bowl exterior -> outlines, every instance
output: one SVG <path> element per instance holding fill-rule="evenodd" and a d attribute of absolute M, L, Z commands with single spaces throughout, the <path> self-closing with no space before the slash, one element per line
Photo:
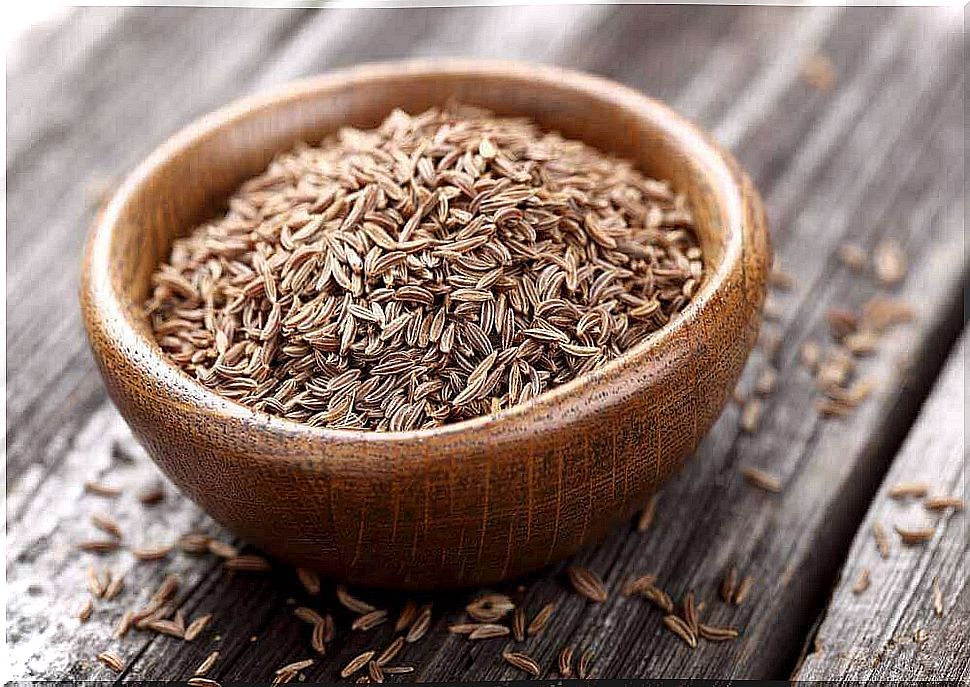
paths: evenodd
<path fill-rule="evenodd" d="M 632 514 L 655 488 L 682 465 L 718 416 L 756 340 L 770 254 L 762 204 L 749 180 L 726 153 L 662 105 L 605 80 L 547 68 L 539 70 L 577 100 L 613 97 L 631 122 L 639 116 L 653 136 L 683 136 L 667 148 L 680 152 L 664 158 L 673 177 L 688 161 L 696 169 L 683 180 L 696 210 L 717 215 L 716 225 L 729 234 L 710 290 L 642 350 L 518 409 L 438 430 L 393 434 L 316 430 L 251 411 L 208 392 L 160 357 L 138 312 L 138 290 L 128 291 L 119 262 L 141 261 L 147 225 L 160 228 L 178 221 L 158 199 L 196 175 L 184 198 L 210 180 L 218 195 L 234 184 L 220 165 L 271 154 L 278 128 L 320 110 L 320 101 L 339 110 L 337 93 L 393 74 L 471 74 L 507 88 L 510 69 L 519 78 L 533 67 L 457 63 L 416 67 L 413 63 L 358 70 L 321 80 L 197 125 L 160 150 L 127 181 L 89 236 L 80 297 L 89 340 L 111 397 L 141 443 L 176 485 L 221 523 L 252 544 L 292 564 L 310 567 L 351 584 L 420 589 L 486 584 L 534 570 L 569 555 Z M 208 146 L 221 151 L 228 161 L 213 162 Z M 134 271 L 150 275 L 151 259 Z M 252 132 L 273 130 L 262 138 Z"/>

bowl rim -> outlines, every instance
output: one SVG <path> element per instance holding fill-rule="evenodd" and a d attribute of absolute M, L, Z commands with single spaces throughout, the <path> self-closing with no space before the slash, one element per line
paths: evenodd
<path fill-rule="evenodd" d="M 146 364 L 128 366 L 160 396 L 192 399 L 197 410 L 285 440 L 298 438 L 328 445 L 364 442 L 383 446 L 424 445 L 425 459 L 428 440 L 454 440 L 460 435 L 490 431 L 501 425 L 534 417 L 548 429 L 560 421 L 554 409 L 564 400 L 591 393 L 625 369 L 638 366 L 670 350 L 678 332 L 696 327 L 701 313 L 713 307 L 712 301 L 743 262 L 745 210 L 750 201 L 745 199 L 745 177 L 733 158 L 713 137 L 662 102 L 608 78 L 579 71 L 521 61 L 455 58 L 401 60 L 363 64 L 301 79 L 232 102 L 191 122 L 157 147 L 128 174 L 90 229 L 82 263 L 81 294 L 86 328 L 105 332 L 103 339 L 122 359 L 150 361 Z M 682 150 L 689 150 L 694 163 L 702 166 L 717 192 L 713 194 L 724 220 L 725 243 L 719 263 L 705 277 L 697 294 L 669 323 L 606 364 L 524 402 L 493 413 L 432 428 L 385 432 L 317 427 L 261 412 L 222 396 L 200 383 L 163 354 L 156 342 L 145 336 L 134 321 L 131 304 L 113 289 L 110 266 L 113 233 L 133 195 L 167 163 L 202 140 L 232 126 L 263 110 L 294 104 L 356 82 L 430 75 L 519 78 L 580 92 L 651 121 Z"/>

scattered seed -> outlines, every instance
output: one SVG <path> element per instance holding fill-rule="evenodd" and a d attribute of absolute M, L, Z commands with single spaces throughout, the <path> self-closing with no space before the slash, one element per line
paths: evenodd
<path fill-rule="evenodd" d="M 541 668 L 536 661 L 526 654 L 518 652 L 509 652 L 507 651 L 502 654 L 504 660 L 511 665 L 535 677 L 539 676 L 541 672 Z"/>
<path fill-rule="evenodd" d="M 184 636 L 184 641 L 191 641 L 198 637 L 200 633 L 204 630 L 211 620 L 212 616 L 210 613 L 197 618 L 189 624 L 185 631 Z"/>
<path fill-rule="evenodd" d="M 870 585 L 870 572 L 868 568 L 863 568 L 860 573 L 858 578 L 852 588 L 852 593 L 856 595 L 860 595 L 868 589 Z"/>
<path fill-rule="evenodd" d="M 808 86 L 822 93 L 826 93 L 832 89 L 837 79 L 835 67 L 829 58 L 821 54 L 816 54 L 809 58 L 804 64 L 802 68 L 802 79 Z"/>
<path fill-rule="evenodd" d="M 671 614 L 664 616 L 663 621 L 665 627 L 684 641 L 692 649 L 697 647 L 697 641 L 696 637 L 686 622 L 676 615 Z"/>
<path fill-rule="evenodd" d="M 849 334 L 843 339 L 843 344 L 849 352 L 856 356 L 864 356 L 873 354 L 877 349 L 879 339 L 879 335 L 873 329 L 863 328 Z"/>
<path fill-rule="evenodd" d="M 890 552 L 890 545 L 888 536 L 885 529 L 879 521 L 873 523 L 872 531 L 878 552 L 883 559 L 888 559 Z"/>
<path fill-rule="evenodd" d="M 93 481 L 87 481 L 84 485 L 85 490 L 89 493 L 108 498 L 114 498 L 118 496 L 122 493 L 122 489 Z"/>
<path fill-rule="evenodd" d="M 641 593 L 646 589 L 654 586 L 656 581 L 656 576 L 651 574 L 646 574 L 629 581 L 624 586 L 620 592 L 625 596 L 630 596 Z"/>
<path fill-rule="evenodd" d="M 760 400 L 752 398 L 747 401 L 744 405 L 739 420 L 739 427 L 743 432 L 751 434 L 755 433 L 759 427 L 763 406 Z"/>
<path fill-rule="evenodd" d="M 567 570 L 568 577 L 575 591 L 589 600 L 598 603 L 602 603 L 606 601 L 608 597 L 608 593 L 602 580 L 597 573 L 587 568 L 579 566 L 570 566 Z"/>
<path fill-rule="evenodd" d="M 699 621 L 699 617 L 695 600 L 694 592 L 691 591 L 686 594 L 682 602 L 683 610 L 683 619 L 689 628 L 692 634 L 696 636 L 698 632 Z"/>
<path fill-rule="evenodd" d="M 737 588 L 733 597 L 733 601 L 734 605 L 739 606 L 742 604 L 748 595 L 754 583 L 754 578 L 751 576 L 746 576 L 740 583 Z"/>
<path fill-rule="evenodd" d="M 122 539 L 122 532 L 120 527 L 117 522 L 108 516 L 100 514 L 95 514 L 91 516 L 91 523 L 99 529 L 108 534 L 119 539 Z"/>
<path fill-rule="evenodd" d="M 853 332 L 857 330 L 859 323 L 859 317 L 853 312 L 849 310 L 841 308 L 830 308 L 825 314 L 831 335 L 836 339 L 840 341 Z"/>
<path fill-rule="evenodd" d="M 310 658 L 288 664 L 277 670 L 275 674 L 278 675 L 285 673 L 298 673 L 298 672 L 314 665 L 314 659 Z"/>
<path fill-rule="evenodd" d="M 739 636 L 739 631 L 732 627 L 718 627 L 700 623 L 698 627 L 698 635 L 703 638 L 709 641 L 720 642 L 735 639 Z"/>
<path fill-rule="evenodd" d="M 388 615 L 387 610 L 375 610 L 360 616 L 355 619 L 352 624 L 352 630 L 357 631 L 367 631 L 387 621 Z"/>
<path fill-rule="evenodd" d="M 469 640 L 489 639 L 499 637 L 504 637 L 510 635 L 510 630 L 508 626 L 491 623 L 483 623 L 468 635 Z"/>
<path fill-rule="evenodd" d="M 912 306 L 895 299 L 880 295 L 868 300 L 863 309 L 863 321 L 866 326 L 877 332 L 882 332 L 894 325 L 909 322 L 915 319 L 916 311 Z"/>
<path fill-rule="evenodd" d="M 918 644 L 926 642 L 929 638 L 929 634 L 922 628 L 917 628 L 913 634 L 913 641 Z"/>
<path fill-rule="evenodd" d="M 404 637 L 398 636 L 392 641 L 376 659 L 377 664 L 383 667 L 388 663 L 394 659 L 403 647 L 405 642 Z"/>
<path fill-rule="evenodd" d="M 774 391 L 777 384 L 777 372 L 772 366 L 767 366 L 760 373 L 755 383 L 755 391 L 762 396 L 770 395 Z"/>
<path fill-rule="evenodd" d="M 382 669 L 385 675 L 393 675 L 408 674 L 414 672 L 414 666 L 409 666 L 403 665 L 401 666 L 382 666 Z"/>
<path fill-rule="evenodd" d="M 188 533 L 181 536 L 178 543 L 180 550 L 188 554 L 199 555 L 209 552 L 209 547 L 210 539 L 207 535 L 195 533 Z"/>
<path fill-rule="evenodd" d="M 515 641 L 521 642 L 525 640 L 525 634 L 526 630 L 525 625 L 525 610 L 520 606 L 513 611 L 512 633 Z"/>
<path fill-rule="evenodd" d="M 124 587 L 124 574 L 111 576 L 110 582 L 104 590 L 103 598 L 106 600 L 111 600 L 117 597 Z"/>
<path fill-rule="evenodd" d="M 417 615 L 417 606 L 413 600 L 407 600 L 395 623 L 394 630 L 396 632 L 402 632 L 410 627 Z"/>
<path fill-rule="evenodd" d="M 109 569 L 104 569 L 100 570 L 93 565 L 88 568 L 86 579 L 88 589 L 93 597 L 98 598 L 103 598 L 111 581 L 111 575 Z"/>
<path fill-rule="evenodd" d="M 77 614 L 77 618 L 81 623 L 85 623 L 92 615 L 94 608 L 94 604 L 92 598 L 87 598 L 82 605 Z"/>
<path fill-rule="evenodd" d="M 118 656 L 113 653 L 105 651 L 98 654 L 96 658 L 101 663 L 116 673 L 122 673 L 125 667 L 123 661 Z"/>
<path fill-rule="evenodd" d="M 186 682 L 190 687 L 221 687 L 221 685 L 218 681 L 200 676 L 196 675 L 188 679 Z"/>
<path fill-rule="evenodd" d="M 950 508 L 956 511 L 962 511 L 965 507 L 965 502 L 959 498 L 951 496 L 940 496 L 936 497 L 929 497 L 924 500 L 923 504 L 925 509 L 932 511 L 938 511 Z"/>
<path fill-rule="evenodd" d="M 164 500 L 165 492 L 161 486 L 153 485 L 142 489 L 137 494 L 137 498 L 141 504 L 148 506 L 154 505 Z"/>
<path fill-rule="evenodd" d="M 80 550 L 95 553 L 106 553 L 114 551 L 118 549 L 120 545 L 117 539 L 111 539 L 109 540 L 90 540 L 81 542 L 77 546 Z"/>
<path fill-rule="evenodd" d="M 209 552 L 222 558 L 230 559 L 238 557 L 240 555 L 237 548 L 227 543 L 214 539 L 208 539 L 207 546 Z"/>
<path fill-rule="evenodd" d="M 740 469 L 745 480 L 753 486 L 772 493 L 779 493 L 782 489 L 782 485 L 779 479 L 772 475 L 759 469 L 751 467 L 747 467 Z"/>
<path fill-rule="evenodd" d="M 567 645 L 562 650 L 559 655 L 558 664 L 558 670 L 561 678 L 570 678 L 573 672 L 572 667 L 573 651 L 572 647 Z"/>
<path fill-rule="evenodd" d="M 266 572 L 271 570 L 271 566 L 268 560 L 261 556 L 250 554 L 236 556 L 225 560 L 224 567 L 233 571 L 258 572 Z"/>
<path fill-rule="evenodd" d="M 888 286 L 897 284 L 905 278 L 907 271 L 907 260 L 906 255 L 898 241 L 888 237 L 878 244 L 873 255 L 873 270 L 876 277 L 881 283 Z"/>
<path fill-rule="evenodd" d="M 129 610 L 124 613 L 115 626 L 113 633 L 114 638 L 120 639 L 125 636 L 129 630 L 133 622 L 134 612 Z"/>
<path fill-rule="evenodd" d="M 130 550 L 133 556 L 140 561 L 147 562 L 160 560 L 166 558 L 173 548 L 171 544 L 152 547 L 140 547 Z"/>
<path fill-rule="evenodd" d="M 821 356 L 821 352 L 817 343 L 813 341 L 805 341 L 800 348 L 800 361 L 804 367 L 813 372 L 817 369 Z"/>
<path fill-rule="evenodd" d="M 787 291 L 793 289 L 796 281 L 793 276 L 776 268 L 769 271 L 768 280 L 771 285 L 781 290 Z"/>
<path fill-rule="evenodd" d="M 384 677 L 382 669 L 379 664 L 372 660 L 368 664 L 368 677 L 370 678 L 371 682 L 380 684 L 384 682 Z"/>
<path fill-rule="evenodd" d="M 406 643 L 415 643 L 424 637 L 430 627 L 431 616 L 432 612 L 432 606 L 430 603 L 421 607 L 414 622 L 409 629 L 405 637 Z"/>
<path fill-rule="evenodd" d="M 300 606 L 294 609 L 294 615 L 299 619 L 308 624 L 313 625 L 322 624 L 324 621 L 324 617 L 312 608 Z"/>
<path fill-rule="evenodd" d="M 325 622 L 321 622 L 313 625 L 313 628 L 311 634 L 311 646 L 319 655 L 325 655 L 326 651 L 327 637 L 327 626 Z"/>
<path fill-rule="evenodd" d="M 321 585 L 319 576 L 315 571 L 305 568 L 300 567 L 295 570 L 299 580 L 309 595 L 318 595 L 321 589 Z"/>
<path fill-rule="evenodd" d="M 206 675 L 216 662 L 219 656 L 219 651 L 212 651 L 196 669 L 194 674 L 199 677 Z"/>
<path fill-rule="evenodd" d="M 896 525 L 894 528 L 903 543 L 908 546 L 918 545 L 924 543 L 932 538 L 935 533 L 935 529 L 930 527 L 926 528 L 907 528 Z"/>
<path fill-rule="evenodd" d="M 152 597 L 152 602 L 156 602 L 160 605 L 172 598 L 177 590 L 179 585 L 179 577 L 175 574 L 169 574 L 162 582 Z"/>
<path fill-rule="evenodd" d="M 534 636 L 541 633 L 551 618 L 556 606 L 554 603 L 546 603 L 540 610 L 528 625 L 527 632 L 528 636 Z"/>
<path fill-rule="evenodd" d="M 903 499 L 909 497 L 922 498 L 929 492 L 929 485 L 921 482 L 906 482 L 899 483 L 891 487 L 887 495 L 894 499 Z"/>
<path fill-rule="evenodd" d="M 340 672 L 340 677 L 344 679 L 354 674 L 369 663 L 375 654 L 375 650 L 369 650 L 362 653 L 350 661 Z"/>
<path fill-rule="evenodd" d="M 504 617 L 516 607 L 511 598 L 504 594 L 492 593 L 488 593 L 478 597 L 466 606 L 465 611 L 473 618 L 481 622 L 494 622 Z"/>
<path fill-rule="evenodd" d="M 637 531 L 642 533 L 648 530 L 654 519 L 656 501 L 655 496 L 651 496 L 647 501 L 639 516 L 637 526 Z"/>
<path fill-rule="evenodd" d="M 352 596 L 344 586 L 342 584 L 336 588 L 336 596 L 339 603 L 347 609 L 354 613 L 363 615 L 378 610 L 373 606 Z"/>
<path fill-rule="evenodd" d="M 593 656 L 593 652 L 588 649 L 581 654 L 577 669 L 578 677 L 581 679 L 585 679 L 589 678 L 591 674 L 590 666 Z"/>
<path fill-rule="evenodd" d="M 865 272 L 868 266 L 868 256 L 865 250 L 857 245 L 845 243 L 841 245 L 838 250 L 838 258 L 846 267 L 855 272 L 860 273 Z"/>
<path fill-rule="evenodd" d="M 674 612 L 674 606 L 673 602 L 667 593 L 662 589 L 655 587 L 649 587 L 640 593 L 666 614 L 670 614 Z"/>

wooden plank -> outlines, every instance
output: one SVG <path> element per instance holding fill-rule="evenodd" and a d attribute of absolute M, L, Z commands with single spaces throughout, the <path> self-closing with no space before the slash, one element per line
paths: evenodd
<path fill-rule="evenodd" d="M 921 498 L 892 499 L 889 494 L 895 485 L 920 482 L 930 486 L 929 496 L 947 495 L 967 500 L 967 457 L 965 440 L 966 362 L 969 336 L 965 331 L 887 475 L 854 540 L 826 614 L 807 655 L 795 678 L 808 681 L 840 680 L 914 682 L 970 679 L 970 656 L 965 645 L 970 632 L 970 576 L 966 575 L 970 549 L 966 511 L 927 511 Z M 922 546 L 904 546 L 891 528 L 896 525 L 934 528 L 934 536 Z M 872 532 L 878 522 L 891 534 L 891 552 L 886 560 L 879 555 Z M 865 569 L 869 572 L 870 586 L 860 593 L 852 591 Z M 934 608 L 935 586 L 939 585 L 940 612 Z"/>
<path fill-rule="evenodd" d="M 662 630 L 658 615 L 644 604 L 613 596 L 606 606 L 588 605 L 566 591 L 561 566 L 507 586 L 533 611 L 551 599 L 559 605 L 545 636 L 526 645 L 549 668 L 562 642 L 596 651 L 595 672 L 601 676 L 785 676 L 821 602 L 864 507 L 931 378 L 959 317 L 952 305 L 968 268 L 960 250 L 958 155 L 945 142 L 959 139 L 960 42 L 954 28 L 923 11 L 738 8 L 624 7 L 606 15 L 580 8 L 544 24 L 547 31 L 571 31 L 576 41 L 543 58 L 610 74 L 678 103 L 712 129 L 731 123 L 740 157 L 766 192 L 780 254 L 799 280 L 778 330 L 786 345 L 774 359 L 784 380 L 768 405 L 764 431 L 753 438 L 737 435 L 737 409 L 729 409 L 682 475 L 660 494 L 656 529 L 640 538 L 622 530 L 576 559 L 601 571 L 614 589 L 635 572 L 654 571 L 673 596 L 693 588 L 707 600 L 712 619 L 746 628 L 742 641 L 690 651 Z M 77 484 L 95 471 L 135 486 L 156 473 L 144 457 L 120 466 L 111 461 L 110 441 L 129 442 L 126 430 L 102 398 L 82 344 L 65 342 L 78 336 L 77 322 L 57 330 L 49 325 L 65 315 L 53 300 L 29 338 L 21 334 L 14 373 L 33 400 L 20 406 L 10 457 L 18 475 L 8 501 L 11 648 L 18 676 L 83 678 L 109 675 L 91 662 L 95 649 L 114 648 L 134 663 L 132 679 L 187 677 L 209 650 L 221 650 L 218 679 L 268 679 L 279 665 L 308 656 L 308 630 L 292 617 L 286 599 L 307 600 L 290 573 L 282 570 L 270 580 L 220 574 L 216 561 L 174 557 L 169 565 L 135 565 L 122 553 L 111 564 L 132 570 L 131 590 L 157 583 L 168 568 L 183 571 L 186 613 L 215 612 L 212 631 L 187 646 L 168 638 L 105 641 L 113 618 L 135 595 L 105 607 L 80 628 L 66 616 L 82 597 L 86 558 L 71 550 L 71 541 L 92 534 L 85 520 L 98 501 L 79 493 Z M 900 294 L 904 299 L 927 293 L 920 322 L 891 336 L 866 371 L 888 379 L 871 403 L 845 423 L 822 423 L 805 410 L 813 402 L 808 380 L 793 361 L 798 342 L 821 334 L 826 307 L 858 304 L 874 291 L 867 281 L 848 277 L 832 253 L 843 237 L 870 244 L 889 233 L 913 244 L 915 268 Z M 329 29 L 333 47 L 314 52 L 313 35 L 330 25 L 316 17 L 266 59 L 248 83 L 266 83 L 394 48 L 371 47 L 367 37 L 397 34 L 428 51 L 464 19 L 487 37 L 511 23 L 517 9 L 476 9 L 440 13 L 376 14 Z M 403 652 L 401 660 L 418 664 L 420 680 L 511 678 L 517 674 L 500 663 L 501 641 L 469 646 L 446 632 L 469 595 L 436 598 L 432 636 Z M 133 531 L 146 526 L 159 540 L 193 527 L 211 527 L 192 505 L 174 496 L 153 511 L 142 512 L 128 497 L 108 507 Z M 795 60 L 781 73 L 772 66 L 793 40 L 807 55 L 820 47 L 823 43 L 839 69 L 839 82 L 831 94 L 815 93 L 800 83 Z M 343 632 L 329 655 L 306 674 L 309 679 L 332 679 L 343 664 L 373 641 L 387 641 L 388 629 L 348 635 L 348 614 L 337 614 Z M 735 612 L 712 597 L 722 570 L 732 557 L 758 575 L 750 600 Z M 737 479 L 737 465 L 769 467 L 785 477 L 786 491 L 776 498 L 754 492 Z M 893 373 L 893 358 L 911 350 L 918 382 L 901 404 L 893 400 L 906 381 Z M 21 364 L 32 349 L 68 355 L 45 384 L 29 385 L 43 370 L 43 357 Z M 586 23 L 618 37 L 614 50 L 589 48 Z M 38 275 L 21 266 L 21 298 L 35 290 Z M 469 40 L 487 55 L 507 50 L 499 39 Z M 17 307 L 18 326 L 37 316 L 36 300 Z M 141 98 L 134 87 L 119 94 L 129 109 Z M 373 595 L 383 604 L 400 606 L 398 595 Z M 670 37 L 686 31 L 694 42 L 682 43 Z M 764 360 L 756 355 L 745 385 Z M 329 588 L 319 607 L 335 606 Z M 765 104 L 762 119 L 751 115 L 759 101 Z M 353 56 L 341 52 L 345 45 L 361 46 Z M 119 146 L 112 161 L 133 153 Z M 67 428 L 39 438 L 53 424 Z M 41 466 L 28 467 L 40 452 Z"/>

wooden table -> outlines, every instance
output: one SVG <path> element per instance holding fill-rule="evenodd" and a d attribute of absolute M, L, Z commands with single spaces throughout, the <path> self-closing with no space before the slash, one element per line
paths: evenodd
<path fill-rule="evenodd" d="M 271 575 L 228 575 L 215 557 L 174 553 L 159 563 L 138 563 L 125 551 L 99 558 L 77 550 L 76 542 L 95 536 L 90 514 L 110 513 L 134 544 L 165 543 L 192 529 L 230 538 L 169 486 L 163 503 L 145 508 L 133 492 L 162 479 L 111 407 L 88 352 L 76 302 L 80 247 L 101 195 L 160 141 L 195 117 L 232 99 L 298 76 L 364 61 L 406 56 L 472 55 L 543 60 L 607 75 L 669 101 L 735 151 L 766 197 L 777 255 L 795 286 L 773 293 L 772 317 L 739 387 L 745 395 L 769 363 L 780 373 L 755 434 L 738 432 L 739 406 L 731 404 L 684 471 L 658 494 L 654 523 L 644 534 L 625 526 L 572 561 L 600 572 L 613 592 L 605 604 L 590 604 L 568 590 L 561 565 L 502 586 L 533 614 L 547 601 L 558 604 L 547 630 L 515 648 L 530 653 L 552 677 L 561 647 L 593 652 L 593 675 L 603 677 L 969 679 L 970 594 L 966 513 L 925 513 L 917 499 L 899 503 L 886 497 L 892 483 L 916 479 L 930 483 L 934 492 L 965 496 L 963 291 L 969 281 L 964 229 L 964 81 L 966 46 L 960 12 L 940 9 L 620 6 L 368 10 L 84 9 L 26 35 L 8 66 L 7 243 L 7 638 L 13 679 L 109 679 L 115 676 L 93 659 L 99 651 L 112 650 L 126 662 L 123 679 L 185 679 L 213 649 L 221 653 L 210 675 L 219 680 L 270 680 L 281 665 L 310 656 L 309 628 L 292 615 L 296 604 L 335 612 L 339 637 L 304 675 L 308 681 L 331 681 L 352 656 L 390 641 L 391 626 L 353 633 L 328 584 L 312 599 L 281 564 Z M 832 308 L 857 308 L 884 289 L 840 263 L 837 249 L 847 240 L 869 250 L 891 236 L 909 252 L 909 274 L 890 294 L 916 307 L 919 317 L 882 337 L 877 353 L 860 361 L 860 374 L 877 381 L 871 397 L 846 418 L 820 418 L 811 374 L 798 362 L 803 341 L 829 342 L 825 313 Z M 432 631 L 396 659 L 417 669 L 393 680 L 491 680 L 524 676 L 500 661 L 506 639 L 470 643 L 448 631 L 475 592 L 435 596 Z M 664 629 L 661 614 L 645 601 L 619 594 L 624 581 L 649 571 L 676 601 L 691 589 L 704 604 L 704 618 L 742 631 L 739 640 L 690 648 Z M 213 613 L 211 625 L 192 643 L 141 631 L 113 640 L 110 631 L 124 609 L 139 605 L 170 571 L 181 577 L 178 601 L 188 618 Z M 125 574 L 125 588 L 114 601 L 98 601 L 88 623 L 76 620 L 92 562 Z M 717 587 L 731 565 L 754 580 L 747 599 L 738 608 L 718 600 Z M 891 526 L 933 523 L 933 538 L 919 546 L 903 547 Z M 756 489 L 740 477 L 744 467 L 758 467 L 781 479 L 780 494 Z M 124 487 L 123 496 L 109 500 L 83 491 L 89 478 Z M 890 555 L 879 557 L 870 532 L 877 519 L 890 532 Z M 806 80 L 803 66 L 815 54 L 825 54 L 834 72 L 819 71 Z M 405 599 L 392 593 L 364 594 L 395 612 Z M 864 567 L 869 569 L 871 587 L 858 596 L 850 591 Z M 933 608 L 934 584 L 939 585 L 942 617 Z"/>

